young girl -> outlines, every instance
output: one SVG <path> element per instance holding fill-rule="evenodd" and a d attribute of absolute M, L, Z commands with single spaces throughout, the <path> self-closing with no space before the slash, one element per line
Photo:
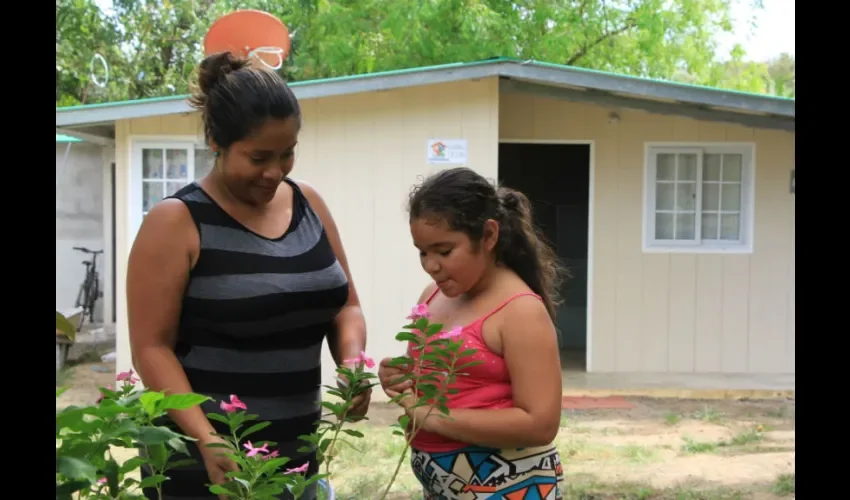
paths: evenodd
<path fill-rule="evenodd" d="M 411 467 L 424 488 L 425 500 L 520 499 L 562 500 L 563 478 L 559 454 L 553 443 L 559 428 L 562 392 L 558 345 L 553 321 L 560 270 L 554 254 L 533 226 L 530 203 L 522 193 L 504 188 L 495 189 L 486 179 L 468 168 L 453 168 L 434 174 L 412 193 L 409 206 L 411 235 L 419 252 L 422 266 L 435 282 L 422 293 L 419 302 L 428 304 L 432 322 L 444 324 L 446 330 L 462 325 L 463 349 L 477 349 L 474 359 L 483 362 L 464 370 L 452 387 L 458 392 L 448 395 L 449 418 L 429 417 L 412 442 Z M 378 371 L 382 386 L 390 398 L 412 389 L 411 381 L 397 383 L 404 370 L 388 366 L 389 358 L 383 360 Z M 428 407 L 411 409 L 414 397 L 406 397 L 400 401 L 409 416 L 421 421 Z M 416 360 L 417 352 L 407 353 Z"/>

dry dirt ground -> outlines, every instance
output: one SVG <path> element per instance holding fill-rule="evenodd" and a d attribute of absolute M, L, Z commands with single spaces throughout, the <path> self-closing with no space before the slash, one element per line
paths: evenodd
<path fill-rule="evenodd" d="M 761 401 L 708 401 L 632 398 L 637 407 L 626 410 L 569 410 L 564 412 L 558 440 L 568 484 L 565 499 L 586 500 L 729 500 L 736 499 L 769 500 L 794 498 L 795 466 L 795 402 L 791 400 Z M 346 447 L 333 466 L 333 484 L 341 500 L 376 500 L 394 470 L 403 447 L 402 439 L 392 435 L 390 427 L 400 412 L 384 404 L 373 404 L 369 421 L 355 425 L 367 436 L 353 441 L 359 452 Z M 56 382 L 70 387 L 57 402 L 57 407 L 73 404 L 92 404 L 98 396 L 98 387 L 113 383 L 114 366 L 108 363 L 84 362 L 71 366 Z M 405 462 L 401 468 L 389 498 L 417 500 L 421 498 L 416 481 Z"/>

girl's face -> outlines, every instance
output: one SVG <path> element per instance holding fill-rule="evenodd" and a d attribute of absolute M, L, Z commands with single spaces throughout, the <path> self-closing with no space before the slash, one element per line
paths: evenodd
<path fill-rule="evenodd" d="M 431 277 L 446 297 L 455 297 L 465 293 L 476 286 L 484 275 L 493 264 L 492 252 L 498 237 L 498 224 L 492 220 L 486 221 L 482 240 L 475 244 L 464 232 L 452 230 L 443 218 L 422 217 L 411 221 L 410 228 L 414 244 L 420 253 L 420 261 L 423 268 Z"/>

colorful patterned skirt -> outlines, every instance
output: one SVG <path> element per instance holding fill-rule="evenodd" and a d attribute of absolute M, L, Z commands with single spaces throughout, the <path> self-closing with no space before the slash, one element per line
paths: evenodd
<path fill-rule="evenodd" d="M 448 452 L 429 453 L 413 449 L 411 453 L 411 463 L 414 474 L 423 486 L 425 500 L 477 500 L 481 499 L 524 500 L 562 500 L 564 487 L 563 471 L 559 454 L 554 445 L 541 447 L 503 450 L 474 446 Z"/>

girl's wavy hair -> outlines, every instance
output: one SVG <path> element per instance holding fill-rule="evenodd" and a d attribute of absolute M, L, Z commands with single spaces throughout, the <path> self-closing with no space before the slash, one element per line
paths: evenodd
<path fill-rule="evenodd" d="M 495 249 L 496 260 L 517 273 L 534 292 L 542 297 L 550 317 L 554 320 L 557 307 L 561 302 L 559 294 L 560 285 L 567 275 L 556 254 L 534 222 L 532 205 L 524 193 L 505 187 L 496 187 L 481 175 L 466 167 L 443 170 L 429 177 L 413 189 L 410 195 L 408 209 L 411 221 L 423 217 L 437 217 L 445 220 L 452 230 L 463 232 L 477 245 L 483 236 L 484 224 L 489 218 L 499 222 L 499 237 Z"/>

